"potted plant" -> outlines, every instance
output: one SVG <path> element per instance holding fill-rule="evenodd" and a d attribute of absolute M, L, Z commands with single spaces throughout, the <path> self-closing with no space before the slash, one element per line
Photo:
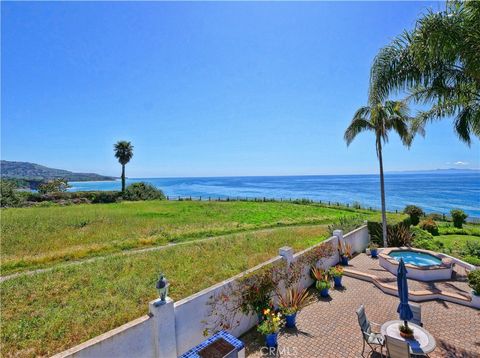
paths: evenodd
<path fill-rule="evenodd" d="M 378 244 L 371 242 L 369 246 L 371 257 L 372 258 L 377 258 L 378 256 Z"/>
<path fill-rule="evenodd" d="M 315 277 L 316 283 L 316 287 L 320 292 L 321 297 L 329 297 L 330 279 L 328 273 L 321 269 L 314 266 L 311 270 L 314 277 Z"/>
<path fill-rule="evenodd" d="M 337 266 L 332 267 L 329 269 L 329 273 L 330 277 L 333 277 L 334 282 L 334 286 L 338 288 L 341 287 L 342 287 L 342 283 L 343 269 L 340 265 L 335 265 Z"/>
<path fill-rule="evenodd" d="M 408 325 L 402 324 L 399 326 L 400 335 L 405 339 L 410 339 L 414 337 L 413 331 Z"/>
<path fill-rule="evenodd" d="M 264 270 L 257 273 L 249 275 L 242 279 L 241 302 L 240 307 L 243 313 L 247 315 L 253 313 L 257 315 L 259 321 L 263 321 L 263 313 L 265 309 L 272 307 L 272 303 L 271 299 L 276 287 L 276 284 L 272 278 L 272 274 L 270 270 Z"/>
<path fill-rule="evenodd" d="M 348 266 L 348 262 L 349 260 L 352 256 L 352 249 L 350 244 L 346 243 L 345 242 L 343 249 L 341 253 L 340 251 L 341 263 L 343 266 Z"/>
<path fill-rule="evenodd" d="M 278 295 L 279 301 L 279 307 L 282 313 L 285 317 L 286 327 L 290 328 L 294 328 L 296 324 L 296 316 L 299 311 L 306 305 L 310 296 L 307 289 L 302 289 L 299 287 L 295 288 L 291 288 L 287 289 L 285 295 Z"/>
<path fill-rule="evenodd" d="M 257 327 L 257 331 L 264 335 L 265 335 L 265 341 L 267 347 L 276 347 L 278 343 L 277 344 L 278 333 L 282 324 L 281 315 L 280 313 L 276 313 L 270 309 L 264 309 L 263 314 L 264 319 Z"/>
<path fill-rule="evenodd" d="M 471 288 L 472 288 L 471 297 L 472 306 L 477 307 L 475 308 L 480 308 L 480 270 L 476 269 L 469 272 L 467 276 L 468 278 L 468 283 Z"/>

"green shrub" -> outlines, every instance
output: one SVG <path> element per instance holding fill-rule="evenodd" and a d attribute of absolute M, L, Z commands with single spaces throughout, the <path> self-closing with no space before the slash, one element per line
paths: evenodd
<path fill-rule="evenodd" d="M 436 243 L 432 234 L 418 227 L 412 227 L 411 230 L 413 236 L 412 239 L 412 246 L 423 249 L 435 251 L 438 250 Z"/>
<path fill-rule="evenodd" d="M 64 204 L 70 203 L 70 204 L 93 203 L 110 203 L 117 202 L 120 198 L 122 194 L 118 191 L 82 191 L 78 192 L 56 192 L 44 194 L 38 193 L 33 192 L 26 194 L 26 202 L 48 202 Z"/>
<path fill-rule="evenodd" d="M 387 226 L 387 242 L 389 247 L 395 247 L 410 246 L 412 239 L 412 234 L 408 226 L 403 223 L 400 223 L 395 225 Z"/>
<path fill-rule="evenodd" d="M 432 220 L 435 221 L 445 221 L 445 217 L 441 214 L 436 213 L 432 213 L 427 215 L 427 218 Z"/>
<path fill-rule="evenodd" d="M 333 231 L 336 230 L 342 230 L 344 234 L 345 234 L 363 225 L 364 225 L 364 220 L 362 217 L 358 216 L 354 215 L 356 216 L 343 216 L 338 219 L 333 223 L 328 226 L 328 228 L 330 235 L 333 235 Z"/>
<path fill-rule="evenodd" d="M 434 239 L 433 235 L 429 232 L 424 230 L 419 227 L 412 227 L 411 230 L 413 237 L 413 238 L 415 241 L 420 240 L 432 240 Z"/>
<path fill-rule="evenodd" d="M 391 225 L 387 225 L 387 243 L 389 247 L 396 247 L 407 246 L 411 244 L 412 238 L 412 234 L 406 221 L 403 221 L 396 224 Z M 371 241 L 380 246 L 383 247 L 383 236 L 382 223 L 378 222 L 372 222 L 368 221 L 367 225 L 371 239 Z"/>
<path fill-rule="evenodd" d="M 461 229 L 449 226 L 440 226 L 439 229 L 439 234 L 442 235 L 463 235 L 480 236 L 480 228 L 476 227 L 462 228 Z"/>
<path fill-rule="evenodd" d="M 474 258 L 477 258 L 480 262 L 480 243 L 479 241 L 467 240 L 461 252 L 461 255 L 466 257 L 467 256 Z"/>
<path fill-rule="evenodd" d="M 478 269 L 476 270 L 470 271 L 468 274 L 468 279 L 469 285 L 472 289 L 476 295 L 480 295 L 480 270 Z"/>
<path fill-rule="evenodd" d="M 162 191 L 147 183 L 141 182 L 137 182 L 139 183 L 134 183 L 130 185 L 126 188 L 125 193 L 122 195 L 123 199 L 132 201 L 147 200 L 164 200 L 166 197 Z"/>
<path fill-rule="evenodd" d="M 415 226 L 419 224 L 420 218 L 425 215 L 424 214 L 423 210 L 419 207 L 414 205 L 409 205 L 405 207 L 404 212 L 404 213 L 409 215 L 411 225 Z"/>
<path fill-rule="evenodd" d="M 22 204 L 24 200 L 21 194 L 17 191 L 14 183 L 10 181 L 0 180 L 0 203 L 1 207 L 16 207 Z"/>
<path fill-rule="evenodd" d="M 434 220 L 429 219 L 425 219 L 427 220 L 422 220 L 419 225 L 420 228 L 427 231 L 431 234 L 438 237 L 439 233 L 438 227 Z"/>
<path fill-rule="evenodd" d="M 112 203 L 116 202 L 120 199 L 121 195 L 121 193 L 116 191 L 99 191 L 97 192 L 93 192 L 91 197 L 90 200 L 92 203 Z"/>
<path fill-rule="evenodd" d="M 464 256 L 463 258 L 463 262 L 464 261 L 471 264 L 476 266 L 480 266 L 480 259 L 479 257 L 469 256 Z"/>
<path fill-rule="evenodd" d="M 293 203 L 301 205 L 310 205 L 314 203 L 313 200 L 304 198 L 300 199 L 296 199 L 292 201 Z M 266 201 L 265 197 L 263 201 Z"/>
<path fill-rule="evenodd" d="M 462 228 L 463 224 L 468 216 L 463 210 L 458 209 L 454 209 L 450 211 L 453 223 L 456 228 Z"/>
<path fill-rule="evenodd" d="M 66 179 L 62 179 L 58 178 L 60 179 L 55 179 L 42 183 L 38 186 L 38 192 L 42 194 L 61 192 L 65 192 L 69 187 L 68 183 Z"/>

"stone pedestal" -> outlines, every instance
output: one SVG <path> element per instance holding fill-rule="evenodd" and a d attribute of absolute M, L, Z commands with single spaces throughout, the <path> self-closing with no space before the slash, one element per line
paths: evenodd
<path fill-rule="evenodd" d="M 167 296 L 166 302 L 162 303 L 159 299 L 149 302 L 149 311 L 153 318 L 153 337 L 155 348 L 155 357 L 160 358 L 166 358 L 177 357 L 176 331 L 175 324 L 174 301 Z"/>

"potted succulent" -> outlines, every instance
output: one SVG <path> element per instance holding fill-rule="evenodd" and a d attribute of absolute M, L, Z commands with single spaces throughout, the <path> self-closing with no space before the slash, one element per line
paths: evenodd
<path fill-rule="evenodd" d="M 407 325 L 403 324 L 402 323 L 399 327 L 400 335 L 405 339 L 410 339 L 414 337 L 414 333 L 412 329 Z"/>
<path fill-rule="evenodd" d="M 342 285 L 343 267 L 339 266 L 341 265 L 337 265 L 333 267 L 332 266 L 329 270 L 329 274 L 331 278 L 332 276 L 334 281 L 334 286 L 338 288 L 343 286 Z"/>
<path fill-rule="evenodd" d="M 378 256 L 378 244 L 371 242 L 369 246 L 371 257 L 372 258 L 377 258 Z"/>
<path fill-rule="evenodd" d="M 265 335 L 265 342 L 267 347 L 276 347 L 278 343 L 277 338 L 278 340 L 278 333 L 282 324 L 281 313 L 276 313 L 270 309 L 264 309 L 263 314 L 264 319 L 257 327 L 257 331 L 264 335 Z"/>
<path fill-rule="evenodd" d="M 330 279 L 328 275 L 328 273 L 321 269 L 314 266 L 311 270 L 314 277 L 315 277 L 316 283 L 316 287 L 320 292 L 321 297 L 328 297 L 329 295 L 329 289 L 331 285 L 330 283 Z"/>
<path fill-rule="evenodd" d="M 468 276 L 468 283 L 471 288 L 472 288 L 471 297 L 471 301 L 473 306 L 477 308 L 480 308 L 480 269 L 476 269 L 469 272 L 467 278 Z"/>
<path fill-rule="evenodd" d="M 278 295 L 279 301 L 279 306 L 280 310 L 285 317 L 286 327 L 290 328 L 294 328 L 296 324 L 296 316 L 299 311 L 306 305 L 310 296 L 307 289 L 302 289 L 299 287 L 295 288 L 291 288 L 287 289 L 285 295 Z"/>

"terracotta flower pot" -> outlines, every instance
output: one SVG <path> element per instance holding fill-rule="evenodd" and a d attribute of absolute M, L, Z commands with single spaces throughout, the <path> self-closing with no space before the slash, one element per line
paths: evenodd
<path fill-rule="evenodd" d="M 405 333 L 401 331 L 400 332 L 401 337 L 403 337 L 405 339 L 409 339 L 414 338 L 414 334 L 412 333 Z"/>

